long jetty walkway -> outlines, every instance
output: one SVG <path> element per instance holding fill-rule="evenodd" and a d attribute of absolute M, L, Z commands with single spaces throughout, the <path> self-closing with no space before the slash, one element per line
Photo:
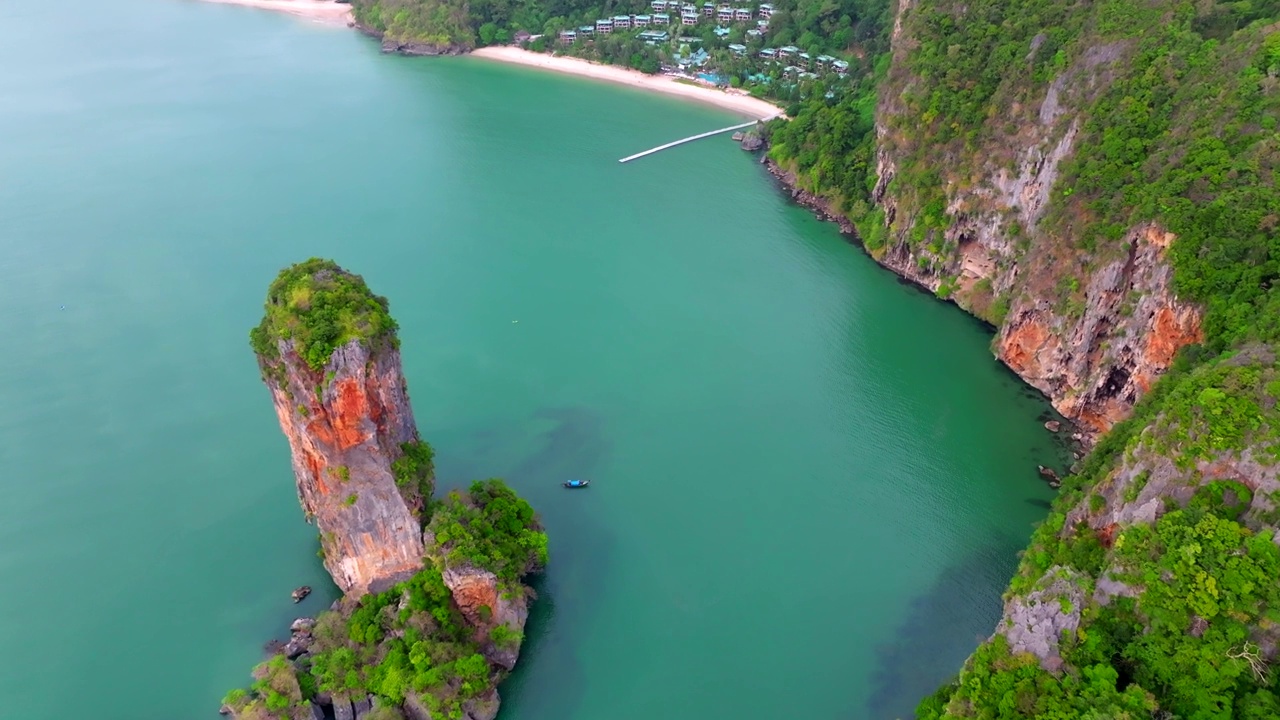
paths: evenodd
<path fill-rule="evenodd" d="M 749 122 L 720 129 L 702 133 L 664 144 L 654 148 L 620 159 L 619 163 L 626 163 L 685 143 L 720 134 L 753 126 L 760 122 L 764 122 L 773 118 L 766 118 L 759 120 L 754 120 Z"/>

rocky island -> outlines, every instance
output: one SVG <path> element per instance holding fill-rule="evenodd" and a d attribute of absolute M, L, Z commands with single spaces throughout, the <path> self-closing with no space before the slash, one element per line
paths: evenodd
<path fill-rule="evenodd" d="M 253 686 L 228 693 L 221 711 L 240 720 L 320 720 L 328 716 L 343 720 L 492 720 L 499 706 L 497 683 L 516 665 L 532 592 L 521 580 L 546 566 L 548 541 L 532 508 L 500 480 L 486 480 L 434 500 L 433 450 L 418 436 L 401 367 L 397 329 L 385 298 L 373 294 L 362 279 L 328 260 L 312 259 L 283 270 L 270 287 L 262 323 L 251 331 L 251 342 L 292 453 L 297 490 L 307 521 L 318 525 L 323 563 L 345 595 L 320 617 L 295 620 L 290 641 L 253 671 Z"/>

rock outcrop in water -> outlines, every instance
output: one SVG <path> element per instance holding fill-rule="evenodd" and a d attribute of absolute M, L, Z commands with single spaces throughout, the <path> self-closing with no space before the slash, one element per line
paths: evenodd
<path fill-rule="evenodd" d="M 421 445 L 409 402 L 393 322 L 387 313 L 387 301 L 370 293 L 361 279 L 328 262 L 312 261 L 289 269 L 270 287 L 265 318 L 252 337 L 263 379 L 270 391 L 282 429 L 290 445 L 298 494 L 306 516 L 318 526 L 326 568 L 342 591 L 355 596 L 386 588 L 423 568 L 422 518 L 423 500 L 433 491 L 430 471 L 397 478 L 396 463 Z"/>
<path fill-rule="evenodd" d="M 327 261 L 314 259 L 284 270 L 270 287 L 263 320 L 250 337 L 290 447 L 299 497 L 308 520 L 317 523 L 326 568 L 346 595 L 318 617 L 294 620 L 289 641 L 271 643 L 272 658 L 255 669 L 253 687 L 228 693 L 221 711 L 242 720 L 313 720 L 326 717 L 389 720 L 492 720 L 499 707 L 498 683 L 516 666 L 533 591 L 521 580 L 545 567 L 548 541 L 532 508 L 499 480 L 486 480 L 433 503 L 433 450 L 418 437 L 402 373 L 396 331 L 386 300 L 371 293 L 362 279 Z"/>

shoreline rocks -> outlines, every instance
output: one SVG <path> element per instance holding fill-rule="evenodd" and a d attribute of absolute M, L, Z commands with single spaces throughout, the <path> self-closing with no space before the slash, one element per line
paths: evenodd
<path fill-rule="evenodd" d="M 770 173 L 778 182 L 780 189 L 788 195 L 793 201 L 814 213 L 820 220 L 836 223 L 845 235 L 861 245 L 856 229 L 848 218 L 833 209 L 828 200 L 800 188 L 796 184 L 796 179 L 793 174 L 785 171 L 766 156 L 761 161 Z M 760 146 L 764 145 L 763 139 Z"/>
<path fill-rule="evenodd" d="M 462 55 L 470 52 L 471 48 L 461 45 L 451 44 L 441 45 L 410 40 L 404 41 L 386 37 L 385 33 L 358 22 L 354 22 L 350 25 L 363 34 L 377 40 L 380 44 L 382 53 L 410 56 L 453 56 Z"/>

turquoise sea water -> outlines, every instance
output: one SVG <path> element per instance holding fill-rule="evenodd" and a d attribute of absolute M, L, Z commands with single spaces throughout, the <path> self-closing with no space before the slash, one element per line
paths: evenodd
<path fill-rule="evenodd" d="M 0 717 L 165 720 L 213 717 L 223 692 L 246 682 L 264 642 L 334 598 L 295 497 L 287 450 L 246 341 L 269 282 L 281 266 L 314 255 L 334 257 L 388 297 L 402 329 L 405 368 L 420 428 L 437 449 L 442 487 L 503 475 L 540 509 L 553 541 L 520 668 L 504 686 L 502 720 L 905 717 L 993 627 L 1003 586 L 1049 494 L 1034 469 L 1058 455 L 1037 418 L 1047 407 L 991 359 L 986 332 L 962 313 L 897 282 L 826 225 L 785 201 L 753 158 L 720 137 L 619 166 L 617 157 L 728 123 L 721 111 L 619 88 L 466 58 L 428 60 L 384 56 L 359 34 L 253 10 L 179 0 L 0 4 L 0 327 L 7 345 L 0 357 L 0 648 Z M 568 476 L 593 479 L 589 492 L 565 493 L 557 484 Z M 319 589 L 297 608 L 289 590 L 304 583 Z"/>

